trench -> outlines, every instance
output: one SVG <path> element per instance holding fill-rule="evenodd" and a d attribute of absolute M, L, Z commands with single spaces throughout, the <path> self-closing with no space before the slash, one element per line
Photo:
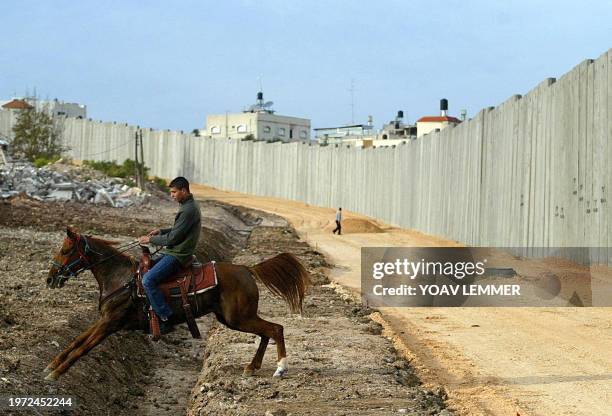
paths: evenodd
<path fill-rule="evenodd" d="M 208 334 L 214 322 L 214 316 L 209 314 L 196 320 L 203 339 L 193 339 L 188 330 L 186 324 L 179 325 L 172 333 L 163 336 L 158 343 L 149 342 L 153 354 L 149 362 L 151 366 L 145 378 L 140 378 L 142 394 L 141 399 L 127 400 L 126 407 L 132 408 L 137 415 L 150 416 L 186 413 L 193 387 L 197 383 L 202 367 Z M 200 203 L 217 208 L 205 219 L 210 222 L 202 231 L 203 243 L 198 246 L 197 257 L 202 261 L 232 261 L 235 255 L 245 248 L 252 229 L 260 223 L 260 219 L 246 212 L 240 211 L 232 207 L 212 202 Z"/>

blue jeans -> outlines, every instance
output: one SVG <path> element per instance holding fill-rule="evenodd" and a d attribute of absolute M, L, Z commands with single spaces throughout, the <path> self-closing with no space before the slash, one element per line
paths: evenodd
<path fill-rule="evenodd" d="M 180 266 L 180 262 L 172 256 L 168 255 L 163 255 L 161 259 L 143 276 L 143 285 L 149 301 L 153 309 L 162 320 L 166 320 L 172 313 L 171 307 L 167 304 L 165 297 L 158 287 L 159 283 L 179 270 Z"/>

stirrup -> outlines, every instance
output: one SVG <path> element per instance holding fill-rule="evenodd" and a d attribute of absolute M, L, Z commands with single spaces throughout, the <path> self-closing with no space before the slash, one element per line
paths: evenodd
<path fill-rule="evenodd" d="M 152 308 L 153 307 L 149 307 L 149 315 L 150 329 L 152 336 L 152 340 L 155 341 L 159 341 L 161 337 L 160 321 L 159 318 L 155 312 Z"/>

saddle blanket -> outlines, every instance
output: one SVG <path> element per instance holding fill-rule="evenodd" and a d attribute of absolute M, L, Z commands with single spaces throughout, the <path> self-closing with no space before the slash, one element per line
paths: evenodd
<path fill-rule="evenodd" d="M 180 286 L 189 283 L 189 287 L 185 287 L 188 296 L 194 296 L 198 294 L 203 293 L 212 289 L 218 285 L 215 262 L 214 261 L 204 264 L 198 262 L 194 262 L 186 273 L 184 269 L 175 275 L 163 281 L 158 287 L 167 298 L 174 297 L 181 297 L 181 291 Z M 138 297 L 147 297 L 143 290 L 138 290 Z"/>

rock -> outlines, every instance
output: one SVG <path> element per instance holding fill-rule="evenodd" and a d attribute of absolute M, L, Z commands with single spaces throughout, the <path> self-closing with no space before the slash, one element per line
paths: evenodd
<path fill-rule="evenodd" d="M 74 196 L 74 192 L 71 190 L 66 190 L 56 189 L 49 193 L 48 198 L 49 199 L 64 201 L 72 200 Z"/>
<path fill-rule="evenodd" d="M 77 187 L 76 186 L 74 183 L 70 182 L 65 182 L 61 183 L 57 183 L 52 186 L 57 190 L 73 190 Z"/>
<path fill-rule="evenodd" d="M 28 163 L 20 162 L 14 162 L 9 164 L 0 166 L 0 199 L 7 199 L 23 193 L 29 197 L 41 201 L 72 201 L 102 203 L 117 207 L 125 207 L 137 204 L 142 204 L 149 195 L 139 188 L 126 185 L 120 178 L 109 178 L 101 173 L 89 168 L 56 164 L 41 168 L 37 168 Z"/>
<path fill-rule="evenodd" d="M 101 189 L 97 191 L 97 192 L 94 199 L 94 203 L 99 204 L 108 204 L 114 207 L 115 205 L 113 200 L 109 194 L 105 189 Z"/>

